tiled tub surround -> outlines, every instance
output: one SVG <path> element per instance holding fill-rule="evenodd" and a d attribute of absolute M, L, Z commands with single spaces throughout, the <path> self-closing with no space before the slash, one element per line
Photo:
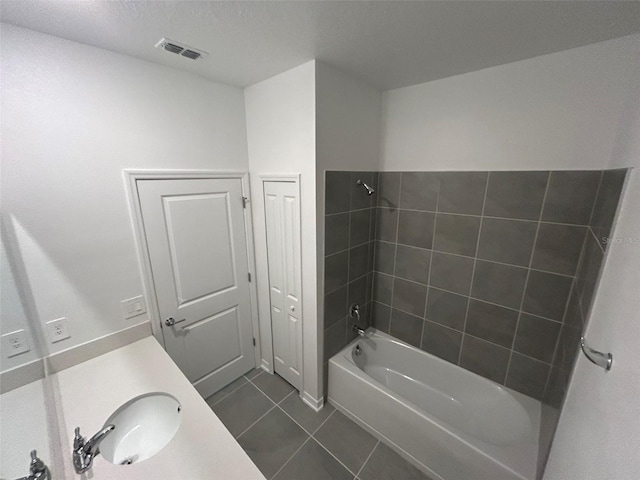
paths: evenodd
<path fill-rule="evenodd" d="M 543 399 L 553 365 L 552 385 L 563 383 L 562 376 L 567 371 L 554 358 L 559 337 L 567 359 L 576 354 L 575 332 L 564 327 L 566 306 L 575 284 L 575 297 L 587 299 L 593 292 L 602 250 L 591 240 L 608 235 L 625 171 L 492 172 L 380 172 L 378 180 L 372 320 L 375 327 L 435 355 L 534 398 Z"/>
<path fill-rule="evenodd" d="M 342 349 L 355 335 L 351 329 L 353 321 L 348 314 L 350 305 L 359 304 L 361 308 L 361 317 L 360 326 L 366 328 L 369 324 L 373 264 L 376 203 L 376 194 L 369 196 L 364 188 L 355 184 L 360 179 L 376 190 L 378 173 L 372 172 L 345 172 L 327 171 L 325 176 L 325 249 L 324 306 L 324 380 L 326 386 L 327 378 L 327 363 L 330 357 Z"/>
<path fill-rule="evenodd" d="M 539 452 L 538 474 L 542 475 L 569 382 L 570 377 L 576 358 L 579 353 L 578 343 L 584 329 L 591 307 L 598 277 L 607 247 L 607 237 L 611 231 L 627 170 L 610 170 L 603 173 L 598 193 L 584 240 L 580 261 L 572 284 L 572 288 L 551 367 L 550 373 L 543 399 Z"/>

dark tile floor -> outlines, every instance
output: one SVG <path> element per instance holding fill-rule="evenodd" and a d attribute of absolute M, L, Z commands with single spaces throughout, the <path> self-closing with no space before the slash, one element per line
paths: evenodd
<path fill-rule="evenodd" d="M 429 478 L 341 413 L 328 404 L 317 413 L 303 403 L 296 390 L 278 376 L 256 369 L 232 383 L 206 400 L 214 411 L 268 480 L 429 480 Z"/>

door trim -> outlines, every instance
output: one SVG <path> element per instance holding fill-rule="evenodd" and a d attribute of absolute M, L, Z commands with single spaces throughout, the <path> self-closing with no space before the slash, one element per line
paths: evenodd
<path fill-rule="evenodd" d="M 273 342 L 271 314 L 270 308 L 265 314 L 261 321 L 262 327 L 261 331 L 263 344 L 269 348 L 263 349 L 263 356 L 261 360 L 262 368 L 273 374 L 274 372 Z M 301 176 L 299 173 L 283 174 L 256 174 L 260 181 L 260 199 L 256 199 L 263 215 L 265 210 L 264 199 L 264 186 L 265 182 L 283 182 L 297 184 L 298 201 L 301 202 L 300 181 Z M 304 335 L 301 347 L 302 351 L 301 379 L 300 381 L 301 385 L 300 394 L 302 397 L 304 389 Z M 265 282 L 267 292 L 269 288 L 268 271 L 268 266 L 265 262 L 267 276 Z M 304 312 L 301 316 L 301 325 L 304 333 L 305 325 Z M 300 304 L 304 305 L 304 299 L 301 289 L 300 296 Z M 265 236 L 265 253 L 266 251 L 266 238 Z M 303 246 L 301 244 L 301 253 Z M 266 297 L 269 298 L 268 292 Z M 304 307 L 300 310 L 304 311 Z"/>
<path fill-rule="evenodd" d="M 123 175 L 136 247 L 140 275 L 143 281 L 143 287 L 148 306 L 151 325 L 153 335 L 165 349 L 165 344 L 160 322 L 161 322 L 149 255 L 142 217 L 142 211 L 138 194 L 137 183 L 140 180 L 209 179 L 240 179 L 242 187 L 242 195 L 251 203 L 249 172 L 236 172 L 205 170 L 166 170 L 124 169 Z M 256 273 L 252 216 L 251 207 L 243 208 L 249 272 L 252 278 L 249 286 L 250 294 L 250 305 L 253 334 L 255 340 L 254 353 L 256 366 L 260 366 L 261 358 L 261 349 L 256 281 Z"/>

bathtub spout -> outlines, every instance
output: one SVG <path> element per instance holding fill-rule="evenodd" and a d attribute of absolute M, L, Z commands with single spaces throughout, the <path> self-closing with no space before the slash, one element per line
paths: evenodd
<path fill-rule="evenodd" d="M 355 324 L 352 326 L 352 330 L 356 333 L 361 337 L 365 337 L 366 335 L 366 330 L 362 329 L 362 328 Z"/>

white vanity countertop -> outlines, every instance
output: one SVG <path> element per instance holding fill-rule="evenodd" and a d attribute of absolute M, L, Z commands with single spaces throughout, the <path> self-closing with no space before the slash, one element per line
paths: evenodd
<path fill-rule="evenodd" d="M 237 480 L 264 480 L 263 476 L 226 428 L 154 338 L 148 337 L 57 373 L 51 377 L 57 397 L 56 405 L 61 441 L 61 450 L 69 454 L 64 456 L 64 474 L 53 472 L 54 479 L 91 478 L 96 480 L 125 479 L 205 480 L 212 479 Z M 141 394 L 156 391 L 169 393 L 177 398 L 182 406 L 182 422 L 174 438 L 155 456 L 139 463 L 125 466 L 113 465 L 99 455 L 95 458 L 92 469 L 93 475 L 81 477 L 74 472 L 71 457 L 74 428 L 79 425 L 82 435 L 88 438 L 98 432 L 112 412 L 129 400 Z"/>

